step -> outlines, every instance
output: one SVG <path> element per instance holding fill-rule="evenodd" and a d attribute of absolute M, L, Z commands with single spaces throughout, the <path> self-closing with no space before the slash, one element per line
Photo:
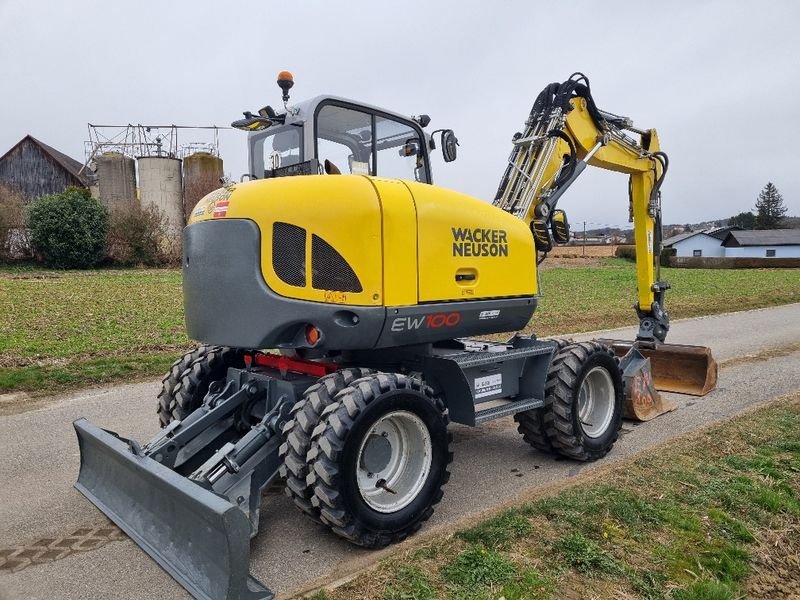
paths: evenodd
<path fill-rule="evenodd" d="M 452 354 L 448 354 L 443 357 L 458 364 L 462 370 L 474 367 L 508 361 L 514 359 L 545 354 L 552 352 L 552 345 L 545 344 L 520 348 L 511 348 L 496 346 L 497 350 L 477 351 L 469 351 Z"/>
<path fill-rule="evenodd" d="M 504 404 L 480 411 L 476 411 L 475 416 L 475 425 L 518 413 L 524 411 L 538 408 L 544 405 L 544 400 L 535 398 L 526 398 L 513 401 L 508 401 Z"/>

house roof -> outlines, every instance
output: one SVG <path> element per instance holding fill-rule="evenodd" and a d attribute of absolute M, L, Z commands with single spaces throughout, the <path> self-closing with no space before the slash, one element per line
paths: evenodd
<path fill-rule="evenodd" d="M 662 241 L 662 246 L 666 247 L 670 246 L 694 236 L 702 234 L 706 234 L 705 231 L 696 231 L 694 232 L 686 232 L 667 238 Z"/>
<path fill-rule="evenodd" d="M 710 236 L 720 240 L 724 240 L 729 232 L 735 230 L 741 230 L 742 228 L 738 226 L 721 226 L 704 230 L 704 234 L 705 233 Z"/>
<path fill-rule="evenodd" d="M 722 245 L 726 247 L 765 246 L 800 245 L 800 229 L 778 229 L 776 230 L 760 230 L 730 231 L 723 241 Z"/>
<path fill-rule="evenodd" d="M 0 157 L 0 161 L 4 158 L 25 141 L 29 140 L 36 145 L 55 162 L 77 179 L 85 185 L 89 184 L 88 178 L 81 172 L 83 164 L 76 160 L 44 143 L 31 135 L 27 135 Z"/>
<path fill-rule="evenodd" d="M 740 230 L 741 228 L 737 226 L 721 226 L 693 232 L 687 232 L 667 238 L 662 241 L 662 246 L 667 247 L 687 239 L 696 235 L 702 234 L 716 239 L 721 241 L 726 238 L 729 232 L 733 230 Z"/>

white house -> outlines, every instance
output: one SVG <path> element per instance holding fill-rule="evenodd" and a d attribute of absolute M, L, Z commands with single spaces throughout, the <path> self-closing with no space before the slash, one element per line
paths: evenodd
<path fill-rule="evenodd" d="M 726 257 L 733 257 L 800 258 L 800 229 L 781 229 L 775 230 L 729 231 L 722 243 Z"/>
<path fill-rule="evenodd" d="M 726 256 L 725 249 L 722 245 L 723 240 L 733 228 L 731 227 L 718 227 L 701 231 L 684 233 L 663 240 L 662 246 L 675 248 L 677 257 L 721 257 Z"/>

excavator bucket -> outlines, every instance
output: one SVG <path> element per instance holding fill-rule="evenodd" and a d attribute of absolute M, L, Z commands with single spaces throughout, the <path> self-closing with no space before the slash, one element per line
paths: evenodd
<path fill-rule="evenodd" d="M 650 364 L 655 390 L 700 396 L 706 395 L 716 387 L 718 372 L 718 366 L 711 353 L 710 348 L 702 346 L 683 345 L 662 343 L 652 346 L 639 343 L 619 340 L 599 339 L 598 342 L 608 345 L 618 356 L 624 357 L 633 346 L 645 357 L 650 359 Z"/>
<path fill-rule="evenodd" d="M 258 581 L 249 576 L 250 526 L 247 516 L 227 500 L 189 480 L 142 453 L 137 443 L 124 439 L 81 418 L 74 422 L 80 448 L 80 472 L 75 487 L 113 521 L 188 591 L 196 598 L 207 600 L 270 600 L 275 596 Z"/>
<path fill-rule="evenodd" d="M 620 362 L 625 388 L 625 395 L 624 418 L 641 421 L 648 421 L 660 415 L 675 409 L 677 405 L 662 397 L 655 388 L 652 374 L 650 358 L 645 357 L 636 347 L 631 347 L 622 358 Z"/>

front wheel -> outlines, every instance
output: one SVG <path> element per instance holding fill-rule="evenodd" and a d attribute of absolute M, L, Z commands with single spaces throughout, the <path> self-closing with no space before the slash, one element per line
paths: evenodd
<path fill-rule="evenodd" d="M 418 379 L 399 374 L 378 373 L 358 380 L 337 394 L 335 403 L 328 407 L 325 425 L 315 430 L 308 456 L 310 463 L 308 481 L 314 492 L 312 501 L 320 510 L 320 519 L 339 535 L 361 546 L 377 548 L 400 541 L 416 531 L 433 513 L 433 507 L 443 496 L 442 487 L 450 477 L 446 467 L 452 459 L 449 447 L 448 419 L 442 403 L 428 386 Z"/>
<path fill-rule="evenodd" d="M 623 414 L 624 389 L 618 360 L 607 346 L 594 342 L 569 344 L 560 348 L 554 358 L 548 373 L 545 389 L 547 405 L 531 414 L 523 413 L 515 417 L 526 440 L 536 448 L 557 453 L 576 460 L 591 461 L 601 458 L 609 452 L 617 440 Z"/>

